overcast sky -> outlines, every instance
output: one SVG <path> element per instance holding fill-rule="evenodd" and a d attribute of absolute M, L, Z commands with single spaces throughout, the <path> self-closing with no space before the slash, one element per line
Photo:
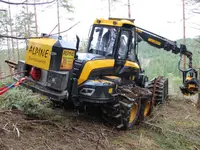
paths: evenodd
<path fill-rule="evenodd" d="M 173 40 L 179 39 L 183 37 L 183 24 L 182 19 L 183 15 L 182 10 L 182 0 L 131 0 L 131 17 L 135 19 L 135 24 L 140 27 L 144 28 L 158 34 L 170 39 Z M 77 33 L 81 38 L 86 38 L 88 35 L 89 29 L 95 19 L 100 17 L 107 18 L 108 16 L 108 9 L 107 0 L 71 0 L 75 7 L 75 11 L 74 15 L 66 13 L 66 11 L 61 10 L 60 14 L 61 22 L 61 30 L 65 30 L 77 22 L 82 21 L 77 26 L 70 30 L 67 34 L 69 39 Z M 45 8 L 45 6 L 41 6 L 37 8 L 38 12 L 38 17 L 39 31 L 48 33 L 54 28 L 57 23 L 57 19 L 56 6 L 49 8 Z M 192 7 L 186 6 L 186 18 L 188 18 L 186 22 L 186 37 L 194 37 L 200 34 L 200 30 L 194 29 L 199 26 L 194 24 L 200 24 L 200 15 L 191 14 L 189 10 Z M 119 3 L 112 3 L 111 13 L 111 17 L 118 17 L 128 18 L 127 0 L 119 0 Z M 11 6 L 12 10 L 16 12 L 20 8 L 15 6 Z M 66 17 L 72 17 L 73 16 L 75 21 L 68 21 Z M 4 8 L 8 6 L 6 5 L 0 4 L 0 8 Z M 20 2 L 20 0 L 15 0 L 15 2 Z M 56 30 L 53 32 L 57 32 L 57 28 Z"/>

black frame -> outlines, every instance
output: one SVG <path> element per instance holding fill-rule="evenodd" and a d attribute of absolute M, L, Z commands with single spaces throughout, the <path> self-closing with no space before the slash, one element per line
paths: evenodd
<path fill-rule="evenodd" d="M 120 42 L 120 38 L 123 30 L 124 31 L 128 31 L 129 32 L 128 47 L 128 51 L 126 53 L 126 58 L 124 59 L 120 59 L 123 60 L 127 60 L 128 58 L 128 53 L 130 52 L 131 48 L 130 44 L 132 41 L 132 34 L 131 29 L 125 28 L 121 27 L 123 28 L 120 28 L 120 30 L 116 44 L 117 43 L 118 43 L 117 48 L 115 51 L 115 53 L 114 57 L 117 61 L 118 60 L 119 50 Z"/>
<path fill-rule="evenodd" d="M 90 49 L 91 42 L 93 38 L 93 36 L 92 36 L 94 32 L 94 29 L 97 27 L 104 27 L 111 28 L 115 28 L 117 31 L 118 32 L 116 36 L 116 40 L 118 41 L 119 35 L 119 29 L 121 28 L 107 25 L 93 25 L 92 30 L 90 34 L 90 35 L 87 48 L 87 52 L 90 53 L 92 53 L 88 50 L 90 50 L 89 47 Z M 117 42 L 115 42 L 113 47 L 113 51 L 112 56 L 107 56 L 109 57 L 113 57 L 115 53 L 117 45 L 116 46 Z"/>

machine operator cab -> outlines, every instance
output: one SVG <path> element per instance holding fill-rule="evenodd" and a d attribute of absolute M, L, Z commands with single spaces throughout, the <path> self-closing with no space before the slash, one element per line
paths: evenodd
<path fill-rule="evenodd" d="M 79 62 L 77 60 L 75 63 L 75 67 L 74 72 L 77 76 L 79 86 L 78 90 L 80 94 L 79 96 L 83 101 L 99 103 L 106 103 L 110 102 L 114 100 L 113 94 L 116 94 L 116 88 L 127 83 L 131 84 L 130 80 L 133 81 L 138 73 L 140 68 L 137 62 L 134 62 L 136 41 L 135 40 L 136 31 L 134 26 L 133 21 L 121 19 L 109 18 L 108 20 L 100 19 L 95 20 L 90 34 L 88 45 L 86 53 L 78 53 Z M 82 73 L 76 73 L 77 71 L 82 70 Z M 83 66 L 81 69 L 77 66 Z M 80 62 L 83 64 L 78 63 Z"/>
<path fill-rule="evenodd" d="M 133 20 L 125 20 L 113 18 L 109 18 L 109 20 L 99 19 L 95 20 L 91 33 L 89 40 L 88 47 L 88 52 L 90 53 L 97 54 L 103 56 L 107 58 L 113 58 L 116 60 L 127 60 L 134 61 L 135 45 L 136 45 L 135 38 L 136 33 L 134 23 L 133 25 Z"/>

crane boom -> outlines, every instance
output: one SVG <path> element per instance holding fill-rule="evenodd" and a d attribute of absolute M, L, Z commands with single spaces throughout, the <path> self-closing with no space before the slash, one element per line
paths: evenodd
<path fill-rule="evenodd" d="M 190 62 L 192 66 L 192 54 L 193 53 L 187 50 L 185 45 L 184 44 L 180 44 L 180 47 L 178 47 L 176 41 L 173 41 L 156 34 L 146 30 L 139 27 L 136 27 L 136 31 L 139 36 L 140 37 L 145 41 L 149 43 L 151 45 L 157 48 L 162 48 L 167 51 L 173 51 L 171 52 L 175 54 L 179 54 L 179 53 L 184 55 L 188 57 L 188 58 L 191 62 Z"/>
<path fill-rule="evenodd" d="M 183 94 L 194 94 L 199 91 L 198 90 L 199 82 L 197 78 L 197 72 L 192 66 L 192 52 L 188 51 L 185 44 L 180 44 L 180 47 L 178 47 L 176 41 L 173 41 L 156 34 L 142 28 L 138 27 L 136 27 L 136 32 L 138 36 L 139 39 L 143 40 L 152 46 L 157 48 L 159 49 L 163 49 L 167 51 L 170 51 L 175 54 L 180 54 L 180 59 L 178 63 L 178 67 L 181 72 L 182 72 L 183 78 L 183 84 L 180 88 Z M 189 60 L 188 69 L 186 70 L 182 70 L 180 66 L 181 62 L 182 55 L 186 55 Z"/>

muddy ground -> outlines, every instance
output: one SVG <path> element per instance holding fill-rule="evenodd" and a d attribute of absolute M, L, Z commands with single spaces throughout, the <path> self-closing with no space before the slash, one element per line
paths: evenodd
<path fill-rule="evenodd" d="M 66 111 L 59 109 L 55 109 L 55 114 L 47 119 L 35 118 L 31 118 L 19 111 L 0 110 L 0 150 L 135 150 L 145 149 L 149 150 L 166 149 L 187 149 L 196 150 L 200 149 L 200 119 L 194 103 L 189 100 L 184 98 L 171 97 L 164 105 L 156 107 L 149 118 L 143 123 L 128 131 L 119 131 L 110 126 L 103 123 L 99 118 L 89 117 L 86 115 L 80 116 L 76 116 L 70 111 Z"/>

